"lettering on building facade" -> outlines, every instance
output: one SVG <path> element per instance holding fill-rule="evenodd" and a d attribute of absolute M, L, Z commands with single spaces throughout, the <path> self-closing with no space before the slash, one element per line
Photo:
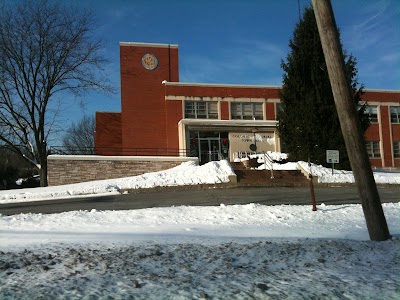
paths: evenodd
<path fill-rule="evenodd" d="M 242 142 L 254 142 L 254 140 L 257 142 L 262 142 L 267 141 L 268 143 L 268 140 L 273 138 L 274 137 L 270 134 L 260 134 L 258 133 L 254 134 L 256 135 L 248 133 L 250 134 L 243 133 L 245 134 L 231 134 L 231 138 L 234 139 L 238 139 Z"/>

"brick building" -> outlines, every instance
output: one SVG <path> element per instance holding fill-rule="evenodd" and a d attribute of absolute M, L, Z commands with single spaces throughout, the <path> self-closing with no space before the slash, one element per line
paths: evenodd
<path fill-rule="evenodd" d="M 179 82 L 178 45 L 165 44 L 129 43 L 120 42 L 121 95 L 121 113 L 97 112 L 95 137 L 96 153 L 103 155 L 183 155 L 198 156 L 201 162 L 205 162 L 223 157 L 232 159 L 251 150 L 264 151 L 280 151 L 280 142 L 276 127 L 276 115 L 279 108 L 279 86 L 265 86 L 187 83 Z M 367 90 L 362 99 L 369 104 L 372 123 L 366 134 L 367 146 L 371 159 L 371 165 L 378 167 L 400 167 L 400 91 L 389 91 Z"/>

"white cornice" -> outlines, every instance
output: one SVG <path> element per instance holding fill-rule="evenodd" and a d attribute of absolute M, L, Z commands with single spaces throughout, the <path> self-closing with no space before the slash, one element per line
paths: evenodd
<path fill-rule="evenodd" d="M 176 44 L 171 44 L 153 43 L 135 42 L 120 42 L 120 46 L 125 46 L 142 47 L 146 47 L 165 48 L 178 48 L 178 45 Z"/>
<path fill-rule="evenodd" d="M 89 155 L 49 155 L 48 158 L 50 160 L 65 160 L 88 161 L 182 161 L 182 162 L 191 160 L 195 161 L 197 158 L 188 157 L 170 156 L 111 156 Z"/>
<path fill-rule="evenodd" d="M 392 93 L 400 93 L 400 90 L 393 90 L 377 89 L 365 89 L 362 91 L 367 92 L 379 92 L 383 93 L 381 92 Z"/>
<path fill-rule="evenodd" d="M 278 121 L 274 120 L 255 120 L 257 121 L 249 120 L 225 120 L 205 119 L 181 119 L 178 123 L 178 124 L 189 125 L 197 125 L 220 126 L 227 126 L 248 127 L 248 126 L 255 127 L 275 127 L 278 123 Z"/>
<path fill-rule="evenodd" d="M 233 84 L 224 84 L 204 83 L 199 83 L 179 82 L 168 82 L 166 81 L 162 84 L 173 86 L 192 86 L 211 87 L 221 87 L 240 88 L 266 88 L 273 89 L 271 88 L 277 89 L 281 89 L 282 87 L 281 86 L 261 85 L 253 85 Z"/>

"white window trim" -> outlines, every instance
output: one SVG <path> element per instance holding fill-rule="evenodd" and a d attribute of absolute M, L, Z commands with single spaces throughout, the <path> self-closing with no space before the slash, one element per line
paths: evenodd
<path fill-rule="evenodd" d="M 217 101 L 197 101 L 190 100 L 186 101 L 183 101 L 183 117 L 185 118 L 189 118 L 187 117 L 186 116 L 186 104 L 190 103 L 188 102 L 193 102 L 195 105 L 195 119 L 219 119 L 220 115 L 219 102 Z M 206 112 L 207 118 L 198 118 L 198 109 L 197 104 L 200 103 L 206 103 L 206 108 L 207 106 Z M 209 108 L 209 103 L 215 103 L 217 107 L 216 114 L 217 112 L 217 117 L 215 118 L 210 118 L 208 117 L 210 113 Z"/>
<path fill-rule="evenodd" d="M 252 119 L 244 119 L 243 116 L 243 104 L 252 104 L 252 115 L 253 119 L 251 120 L 255 121 L 259 121 L 266 120 L 265 111 L 265 102 L 234 102 L 230 102 L 229 109 L 229 115 L 231 120 L 250 120 Z M 236 118 L 234 119 L 232 113 L 232 105 L 237 105 L 235 104 L 240 104 L 242 109 L 241 110 L 241 118 Z M 262 115 L 262 119 L 260 120 L 254 118 L 254 106 L 253 104 L 259 104 L 261 103 Z"/>

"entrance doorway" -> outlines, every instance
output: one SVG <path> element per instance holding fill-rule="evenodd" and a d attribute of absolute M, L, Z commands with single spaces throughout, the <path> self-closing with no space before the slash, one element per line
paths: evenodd
<path fill-rule="evenodd" d="M 212 161 L 228 158 L 229 154 L 229 147 L 228 132 L 198 132 L 200 131 L 192 132 L 191 130 L 190 135 L 190 155 L 199 157 L 199 163 L 202 164 Z"/>
<path fill-rule="evenodd" d="M 220 142 L 219 138 L 200 138 L 199 141 L 199 159 L 201 163 L 205 163 L 206 162 L 219 160 L 219 158 L 221 151 L 220 146 Z"/>

